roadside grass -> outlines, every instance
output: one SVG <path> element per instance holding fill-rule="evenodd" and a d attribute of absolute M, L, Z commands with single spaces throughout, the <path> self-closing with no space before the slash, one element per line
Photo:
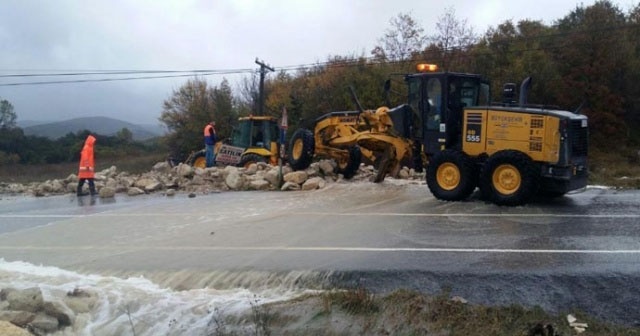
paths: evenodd
<path fill-rule="evenodd" d="M 53 179 L 63 179 L 72 174 L 77 174 L 78 170 L 78 162 L 51 164 L 31 165 L 0 165 L 0 182 L 9 183 L 20 183 L 41 182 Z M 124 171 L 134 174 L 137 174 L 149 171 L 155 163 L 167 160 L 166 154 L 158 153 L 149 153 L 151 154 L 121 157 L 96 157 L 96 171 L 100 171 L 108 168 L 112 166 L 116 166 L 119 172 Z"/>
<path fill-rule="evenodd" d="M 518 305 L 504 306 L 487 306 L 468 303 L 462 298 L 452 297 L 449 291 L 445 290 L 434 296 L 404 289 L 400 289 L 385 295 L 371 293 L 362 287 L 349 290 L 335 290 L 315 295 L 309 295 L 296 300 L 269 304 L 269 311 L 276 313 L 265 330 L 275 334 L 300 335 L 439 335 L 458 336 L 481 335 L 536 336 L 566 336 L 579 334 L 568 323 L 567 314 L 571 313 L 577 318 L 578 322 L 587 324 L 585 335 L 616 336 L 640 336 L 640 328 L 619 326 L 597 320 L 577 311 L 550 314 L 538 307 L 527 308 Z"/>
<path fill-rule="evenodd" d="M 600 150 L 593 148 L 589 154 L 589 184 L 594 185 L 604 185 L 619 188 L 636 189 L 640 189 L 640 155 L 637 149 L 633 149 L 625 147 L 609 151 Z"/>

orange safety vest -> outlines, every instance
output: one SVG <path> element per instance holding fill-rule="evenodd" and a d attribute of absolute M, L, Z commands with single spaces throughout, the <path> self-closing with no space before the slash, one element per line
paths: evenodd
<path fill-rule="evenodd" d="M 215 145 L 216 139 L 215 134 L 215 130 L 211 124 L 207 124 L 204 129 L 204 135 L 205 145 Z"/>
<path fill-rule="evenodd" d="M 95 174 L 94 150 L 94 146 L 96 139 L 93 135 L 89 135 L 85 141 L 84 146 L 81 152 L 78 177 L 81 178 L 94 178 Z"/>

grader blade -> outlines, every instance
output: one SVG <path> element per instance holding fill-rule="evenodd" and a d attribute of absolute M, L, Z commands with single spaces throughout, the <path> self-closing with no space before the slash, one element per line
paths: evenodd
<path fill-rule="evenodd" d="M 393 145 L 388 145 L 383 152 L 379 162 L 377 173 L 373 176 L 372 181 L 375 183 L 379 183 L 383 181 L 387 175 L 396 176 L 399 169 L 399 165 L 400 163 L 396 155 L 396 151 Z"/>

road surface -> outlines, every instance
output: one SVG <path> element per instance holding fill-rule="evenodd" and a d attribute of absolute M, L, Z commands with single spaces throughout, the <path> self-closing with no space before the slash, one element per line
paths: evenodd
<path fill-rule="evenodd" d="M 473 303 L 538 305 L 552 312 L 582 310 L 608 321 L 632 325 L 640 324 L 640 213 L 638 192 L 596 188 L 554 200 L 541 199 L 522 207 L 500 207 L 480 200 L 475 194 L 469 201 L 452 203 L 434 200 L 425 184 L 388 180 L 381 184 L 363 183 L 330 184 L 326 189 L 309 192 L 226 192 L 189 198 L 185 195 L 170 197 L 149 195 L 132 198 L 119 195 L 110 200 L 68 195 L 43 198 L 5 197 L 0 201 L 0 255 L 7 261 L 21 261 L 83 272 L 117 276 L 142 275 L 160 284 L 178 288 L 291 285 L 315 288 L 363 286 L 377 292 L 386 292 L 403 287 L 437 294 L 445 288 Z"/>

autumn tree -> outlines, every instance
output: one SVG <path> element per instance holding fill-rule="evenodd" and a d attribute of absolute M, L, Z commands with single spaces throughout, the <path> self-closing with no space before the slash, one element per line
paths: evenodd
<path fill-rule="evenodd" d="M 196 78 L 189 81 L 173 93 L 171 97 L 164 101 L 160 121 L 165 124 L 169 132 L 166 138 L 166 142 L 173 155 L 183 159 L 191 152 L 203 148 L 203 128 L 209 121 L 216 120 L 218 136 L 221 139 L 229 136 L 234 122 L 237 117 L 235 112 L 231 90 L 227 81 L 223 80 L 220 87 L 210 87 L 206 81 Z"/>
<path fill-rule="evenodd" d="M 551 51 L 555 50 L 553 39 L 555 35 L 555 30 L 539 21 L 523 20 L 515 24 L 510 20 L 502 23 L 495 27 L 491 27 L 471 50 L 471 72 L 483 74 L 491 79 L 494 87 L 493 94 L 493 100 L 501 101 L 501 88 L 503 84 L 509 82 L 518 84 L 525 78 L 531 76 L 533 80 L 533 85 L 531 89 L 530 101 L 536 103 L 554 105 L 558 103 L 556 98 L 559 77 L 557 67 Z"/>
<path fill-rule="evenodd" d="M 632 125 L 631 130 L 639 129 L 640 125 L 640 85 L 637 84 L 640 83 L 640 39 L 637 38 L 640 36 L 640 2 L 638 5 L 631 9 L 628 15 L 626 35 L 630 45 L 632 54 L 629 61 L 630 62 L 628 71 L 626 71 L 627 81 L 625 93 L 625 119 Z M 640 143 L 640 133 L 633 136 Z"/>
<path fill-rule="evenodd" d="M 599 1 L 589 7 L 578 7 L 568 15 L 558 21 L 557 27 L 563 42 L 558 52 L 558 65 L 562 78 L 559 99 L 563 106 L 577 106 L 582 102 L 586 102 L 585 112 L 590 118 L 591 129 L 596 135 L 611 138 L 624 138 L 627 134 L 627 127 L 623 120 L 625 109 L 624 91 L 632 51 L 624 28 L 625 17 L 621 10 L 608 1 Z"/>
<path fill-rule="evenodd" d="M 9 101 L 5 100 L 0 100 L 0 127 L 5 128 L 14 128 L 16 125 L 16 121 L 17 117 L 13 106 Z"/>
<path fill-rule="evenodd" d="M 452 7 L 448 7 L 443 15 L 439 17 L 436 23 L 436 33 L 428 37 L 430 44 L 429 53 L 426 59 L 436 59 L 442 68 L 446 70 L 455 70 L 459 71 L 464 63 L 464 56 L 469 49 L 475 44 L 478 39 L 474 32 L 473 28 L 469 25 L 467 19 L 460 19 L 456 17 L 455 9 Z"/>
<path fill-rule="evenodd" d="M 383 37 L 378 40 L 378 43 L 371 52 L 378 60 L 401 61 L 410 59 L 414 53 L 418 53 L 423 50 L 426 40 L 424 35 L 424 30 L 416 20 L 408 13 L 400 13 L 389 21 L 391 27 L 387 29 Z"/>

